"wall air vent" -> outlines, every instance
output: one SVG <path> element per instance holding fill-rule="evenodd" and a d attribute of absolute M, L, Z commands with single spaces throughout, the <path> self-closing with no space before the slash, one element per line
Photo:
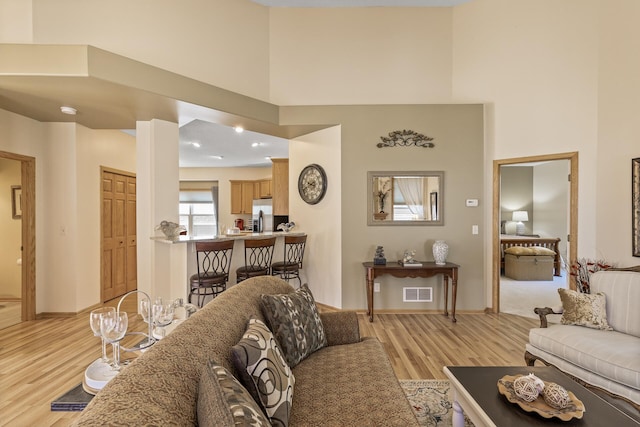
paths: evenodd
<path fill-rule="evenodd" d="M 432 302 L 433 298 L 432 287 L 403 287 L 403 302 Z"/>

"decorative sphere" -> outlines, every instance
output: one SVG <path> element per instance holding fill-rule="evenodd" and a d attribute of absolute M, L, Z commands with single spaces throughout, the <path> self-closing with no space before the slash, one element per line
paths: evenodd
<path fill-rule="evenodd" d="M 550 406 L 557 409 L 561 409 L 565 408 L 570 404 L 571 400 L 567 390 L 563 387 L 555 383 L 549 383 L 544 387 L 543 397 L 546 403 Z"/>
<path fill-rule="evenodd" d="M 527 402 L 532 402 L 537 399 L 540 393 L 544 387 L 544 382 L 534 375 L 530 373 L 529 375 L 516 378 L 513 383 L 514 391 L 517 396 L 521 399 Z"/>

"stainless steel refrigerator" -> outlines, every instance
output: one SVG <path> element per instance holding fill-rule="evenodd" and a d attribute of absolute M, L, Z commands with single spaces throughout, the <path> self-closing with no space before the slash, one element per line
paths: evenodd
<path fill-rule="evenodd" d="M 273 216 L 272 199 L 253 199 L 252 216 L 253 232 L 264 232 L 273 231 L 274 221 Z"/>

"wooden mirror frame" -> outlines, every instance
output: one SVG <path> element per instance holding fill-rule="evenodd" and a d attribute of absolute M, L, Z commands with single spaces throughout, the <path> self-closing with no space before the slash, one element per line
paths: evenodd
<path fill-rule="evenodd" d="M 440 226 L 444 225 L 444 171 L 369 171 L 367 174 L 367 225 L 372 226 Z M 392 183 L 394 178 L 401 178 L 404 177 L 413 177 L 438 178 L 437 191 L 431 193 L 434 199 L 428 203 L 437 213 L 437 220 L 395 220 L 389 217 L 390 213 L 382 212 L 385 209 L 380 209 L 380 199 L 373 193 L 378 191 L 377 185 L 380 179 L 389 178 Z M 393 202 L 393 183 L 384 199 L 388 201 L 391 196 L 391 205 Z"/>

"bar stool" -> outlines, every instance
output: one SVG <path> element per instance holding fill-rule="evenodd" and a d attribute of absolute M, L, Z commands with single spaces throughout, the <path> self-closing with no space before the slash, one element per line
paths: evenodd
<path fill-rule="evenodd" d="M 245 251 L 245 265 L 236 270 L 237 283 L 252 277 L 270 274 L 270 269 L 276 237 L 256 239 L 248 239 L 244 241 Z"/>
<path fill-rule="evenodd" d="M 207 296 L 211 296 L 214 298 L 225 290 L 228 279 L 231 262 L 234 240 L 224 240 L 222 241 L 204 241 L 195 243 L 196 251 L 197 266 L 198 272 L 190 277 L 190 292 L 188 296 L 189 304 L 193 295 L 197 295 L 198 299 L 198 305 L 201 309 Z"/>
<path fill-rule="evenodd" d="M 273 263 L 271 266 L 272 275 L 280 275 L 281 278 L 288 281 L 292 278 L 297 278 L 300 286 L 301 282 L 299 271 L 302 267 L 304 253 L 307 237 L 307 235 L 297 236 L 291 236 L 285 235 L 284 242 L 284 261 Z"/>

